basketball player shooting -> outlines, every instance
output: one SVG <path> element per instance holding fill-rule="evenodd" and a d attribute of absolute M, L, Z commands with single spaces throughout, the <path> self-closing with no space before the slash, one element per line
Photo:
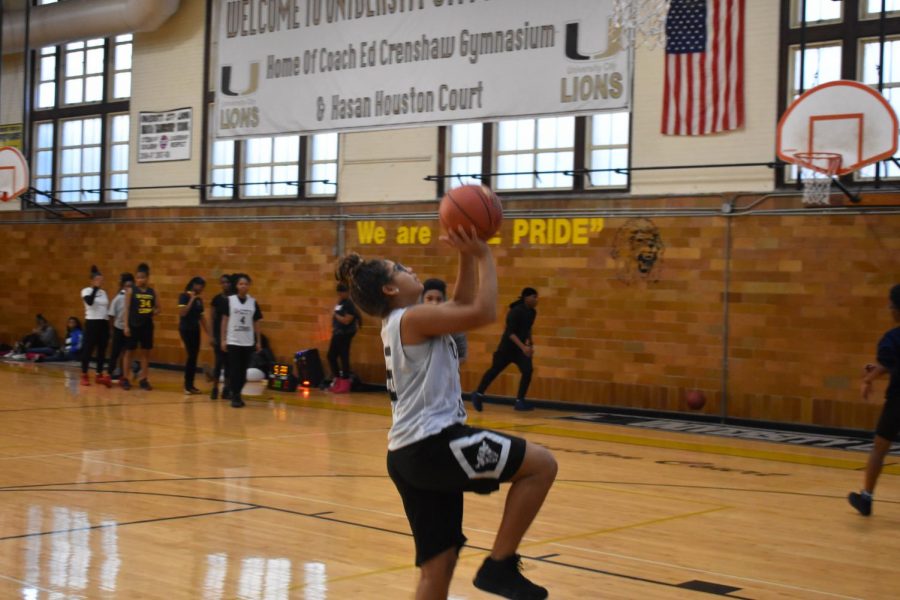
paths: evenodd
<path fill-rule="evenodd" d="M 459 252 L 459 271 L 453 299 L 440 304 L 419 304 L 423 288 L 413 270 L 393 260 L 364 259 L 354 253 L 342 259 L 336 277 L 348 286 L 353 301 L 367 313 L 382 318 L 382 336 L 393 419 L 388 436 L 387 469 L 402 499 L 415 542 L 417 564 L 421 569 L 416 596 L 418 600 L 446 598 L 460 550 L 467 540 L 462 531 L 463 492 L 488 494 L 498 490 L 501 483 L 511 482 L 499 528 L 491 552 L 478 571 L 473 583 L 477 588 L 508 598 L 542 600 L 549 592 L 522 575 L 518 546 L 542 505 L 557 473 L 557 462 L 548 450 L 524 439 L 465 425 L 467 415 L 462 401 L 456 348 L 451 333 L 474 329 L 496 320 L 497 280 L 493 255 L 474 227 L 451 229 L 441 239 Z"/>

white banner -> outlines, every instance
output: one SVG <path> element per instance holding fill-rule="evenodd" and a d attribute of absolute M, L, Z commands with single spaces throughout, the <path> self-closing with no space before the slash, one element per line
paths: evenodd
<path fill-rule="evenodd" d="M 358 130 L 554 114 L 585 113 L 629 108 L 631 100 L 631 56 L 611 34 L 612 0 L 215 0 L 217 26 L 218 68 L 214 122 L 217 137 L 228 138 L 275 134 Z"/>
<path fill-rule="evenodd" d="M 158 112 L 139 112 L 139 134 L 138 163 L 189 160 L 191 155 L 192 108 L 182 108 Z"/>

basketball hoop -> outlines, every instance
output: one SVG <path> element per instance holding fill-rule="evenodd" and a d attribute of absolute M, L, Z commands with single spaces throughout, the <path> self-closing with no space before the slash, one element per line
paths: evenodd
<path fill-rule="evenodd" d="M 803 170 L 800 175 L 804 186 L 803 203 L 808 206 L 821 206 L 830 204 L 831 186 L 834 176 L 841 167 L 842 155 L 837 153 L 823 152 L 800 152 L 794 154 L 795 164 L 799 165 Z"/>
<path fill-rule="evenodd" d="M 615 0 L 612 24 L 619 29 L 619 40 L 622 48 L 635 47 L 646 44 L 648 48 L 654 48 L 665 43 L 666 20 L 671 0 Z"/>
<path fill-rule="evenodd" d="M 0 200 L 6 202 L 17 197 L 28 189 L 29 180 L 29 170 L 27 162 L 19 150 L 13 147 L 1 147 L 0 152 Z"/>

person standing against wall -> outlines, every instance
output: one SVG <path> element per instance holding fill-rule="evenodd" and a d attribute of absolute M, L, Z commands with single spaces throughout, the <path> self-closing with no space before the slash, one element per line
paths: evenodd
<path fill-rule="evenodd" d="M 248 294 L 252 279 L 247 274 L 239 273 L 231 276 L 236 293 L 228 298 L 228 312 L 222 317 L 221 332 L 221 349 L 227 352 L 228 357 L 232 407 L 237 408 L 245 406 L 241 393 L 246 381 L 247 372 L 253 353 L 261 350 L 260 330 L 256 322 L 262 318 L 262 313 L 255 299 Z"/>
<path fill-rule="evenodd" d="M 532 329 L 536 316 L 535 308 L 538 303 L 538 292 L 533 288 L 527 287 L 522 290 L 519 298 L 510 304 L 506 319 L 506 326 L 494 355 L 491 367 L 483 376 L 478 388 L 471 395 L 472 404 L 476 411 L 483 411 L 483 394 L 495 378 L 511 363 L 515 363 L 522 373 L 514 407 L 517 411 L 528 411 L 534 409 L 525 399 L 532 375 L 533 369 L 532 361 L 534 352 L 532 337 Z"/>
<path fill-rule="evenodd" d="M 351 386 L 350 351 L 352 340 L 358 329 L 360 321 L 360 315 L 349 295 L 347 285 L 340 283 L 335 287 L 339 298 L 332 312 L 332 336 L 327 356 L 333 379 L 330 390 L 337 393 L 345 393 L 350 391 Z"/>
<path fill-rule="evenodd" d="M 119 281 L 119 291 L 110 304 L 108 315 L 111 322 L 112 342 L 109 364 L 109 370 L 113 381 L 118 383 L 124 371 L 121 362 L 122 354 L 125 344 L 125 303 L 126 291 L 132 287 L 134 282 L 134 276 L 130 273 L 121 273 Z"/>
<path fill-rule="evenodd" d="M 141 263 L 136 270 L 134 287 L 126 290 L 125 307 L 126 312 L 125 323 L 126 350 L 123 360 L 123 372 L 119 383 L 123 389 L 129 390 L 131 386 L 127 371 L 131 365 L 132 353 L 140 347 L 139 357 L 141 368 L 139 375 L 139 385 L 141 389 L 148 391 L 152 390 L 148 377 L 150 352 L 153 348 L 154 334 L 154 323 L 153 318 L 161 312 L 157 296 L 154 289 L 149 286 L 150 269 L 146 263 Z"/>
<path fill-rule="evenodd" d="M 230 399 L 231 395 L 229 387 L 229 377 L 227 354 L 223 349 L 221 334 L 222 330 L 221 325 L 223 317 L 228 313 L 229 296 L 233 293 L 233 289 L 230 275 L 224 274 L 219 277 L 221 292 L 214 297 L 210 303 L 211 307 L 211 321 L 212 343 L 215 356 L 215 361 L 213 371 L 213 386 L 210 392 L 210 399 L 215 400 L 220 396 L 218 386 L 220 378 L 224 373 L 224 383 L 222 391 L 222 399 Z"/>
<path fill-rule="evenodd" d="M 205 281 L 202 277 L 196 276 L 189 281 L 178 300 L 179 316 L 179 333 L 187 354 L 184 373 L 184 393 L 188 395 L 199 394 L 200 390 L 195 387 L 194 383 L 200 346 L 200 333 L 201 327 L 209 338 L 211 333 L 203 316 L 204 308 L 201 295 L 205 287 Z"/>
<path fill-rule="evenodd" d="M 81 292 L 81 296 L 85 310 L 85 320 L 83 344 L 81 354 L 81 385 L 90 386 L 90 379 L 88 373 L 91 356 L 96 351 L 96 372 L 95 383 L 111 387 L 111 376 L 103 374 L 105 354 L 109 339 L 109 328 L 108 319 L 109 299 L 102 287 L 104 279 L 102 274 L 96 266 L 91 265 L 90 286 L 84 288 Z"/>

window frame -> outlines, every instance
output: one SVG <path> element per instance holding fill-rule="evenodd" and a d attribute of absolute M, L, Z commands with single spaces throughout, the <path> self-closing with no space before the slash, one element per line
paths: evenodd
<path fill-rule="evenodd" d="M 617 110 L 610 113 L 623 112 L 628 114 L 628 142 L 626 146 L 628 153 L 626 183 L 620 186 L 596 186 L 591 184 L 591 174 L 585 171 L 589 163 L 591 150 L 590 123 L 593 114 L 604 114 L 600 112 L 587 115 L 551 114 L 531 117 L 535 120 L 542 118 L 571 116 L 575 119 L 574 130 L 572 171 L 577 174 L 572 176 L 572 186 L 563 188 L 556 187 L 506 188 L 498 191 L 506 197 L 517 197 L 524 198 L 551 195 L 620 195 L 631 191 L 632 180 L 631 175 L 633 118 L 631 112 L 626 110 Z M 486 186 L 494 187 L 494 183 L 499 175 L 497 168 L 497 142 L 499 126 L 499 121 L 485 121 L 480 123 L 482 129 L 481 172 L 477 179 Z M 441 197 L 451 186 L 447 183 L 450 179 L 451 138 L 449 125 L 441 125 L 438 130 L 438 172 L 435 178 L 437 197 Z M 503 120 L 515 121 L 523 118 L 511 118 Z M 533 148 L 533 153 L 536 157 L 539 149 Z"/>
<path fill-rule="evenodd" d="M 130 114 L 131 95 L 118 99 L 112 99 L 115 75 L 126 71 L 116 70 L 114 48 L 123 43 L 131 43 L 133 52 L 134 38 L 126 42 L 116 43 L 116 36 L 101 38 L 104 42 L 97 47 L 103 47 L 102 94 L 100 100 L 66 104 L 65 99 L 67 78 L 65 74 L 68 42 L 53 45 L 55 59 L 53 83 L 54 87 L 54 102 L 52 107 L 39 109 L 37 100 L 42 82 L 39 78 L 41 58 L 46 47 L 31 48 L 29 88 L 31 110 L 28 115 L 27 129 L 29 160 L 37 161 L 37 152 L 48 148 L 37 148 L 35 143 L 39 125 L 51 123 L 53 127 L 52 164 L 51 189 L 48 196 L 40 193 L 33 202 L 51 207 L 58 204 L 118 206 L 127 203 L 127 192 L 124 199 L 113 198 L 117 193 L 109 189 L 110 173 L 108 169 L 111 162 L 110 152 L 111 121 L 115 115 Z M 100 118 L 100 163 L 99 180 L 102 191 L 97 199 L 85 199 L 74 201 L 61 200 L 65 189 L 61 182 L 63 176 L 61 166 L 63 152 L 62 137 L 63 124 L 68 121 L 89 119 Z M 133 129 L 129 123 L 129 156 L 134 144 Z M 86 53 L 88 40 L 84 41 Z M 51 80 L 43 80 L 44 85 Z M 23 203 L 23 208 L 29 207 Z"/>
<path fill-rule="evenodd" d="M 820 23 L 794 24 L 793 17 L 799 13 L 802 0 L 781 0 L 781 28 L 779 52 L 778 115 L 783 115 L 790 103 L 789 94 L 792 88 L 793 76 L 791 61 L 792 48 L 805 48 L 810 46 L 837 43 L 841 44 L 841 61 L 840 78 L 845 80 L 862 81 L 862 40 L 887 40 L 900 34 L 900 11 L 888 11 L 883 20 L 879 15 L 864 17 L 863 9 L 867 0 L 842 0 L 842 17 L 840 21 L 828 21 Z M 858 187 L 880 187 L 885 178 L 880 173 L 874 177 L 858 177 L 858 172 L 841 177 L 841 182 Z M 798 189 L 801 183 L 790 178 L 790 166 L 776 168 L 776 189 Z M 878 166 L 878 173 L 886 170 Z M 889 181 L 897 181 L 893 176 Z M 876 84 L 873 89 L 878 89 Z"/>
<path fill-rule="evenodd" d="M 209 127 L 204 146 L 203 183 L 202 203 L 269 203 L 307 201 L 335 201 L 337 197 L 338 182 L 335 178 L 333 194 L 315 194 L 311 192 L 310 174 L 314 166 L 311 147 L 313 135 L 286 134 L 229 140 L 218 140 L 211 135 L 212 127 Z M 265 183 L 247 183 L 245 171 L 248 167 L 253 168 L 264 166 L 272 168 L 295 164 L 297 168 L 297 193 L 290 195 L 245 195 L 243 190 L 258 185 L 268 185 Z M 267 163 L 246 163 L 246 142 L 250 139 L 273 139 L 295 135 L 299 140 L 298 158 L 297 163 L 273 160 Z M 231 183 L 223 184 L 214 184 L 212 174 L 214 170 L 225 171 L 229 165 L 212 163 L 215 154 L 213 148 L 216 143 L 232 143 Z M 338 138 L 338 150 L 334 161 L 319 161 L 315 164 L 334 163 L 338 172 L 340 159 L 340 138 Z M 231 188 L 231 193 L 227 195 L 214 195 L 214 189 L 225 186 Z M 214 111 L 208 107 L 210 118 L 214 116 Z"/>

